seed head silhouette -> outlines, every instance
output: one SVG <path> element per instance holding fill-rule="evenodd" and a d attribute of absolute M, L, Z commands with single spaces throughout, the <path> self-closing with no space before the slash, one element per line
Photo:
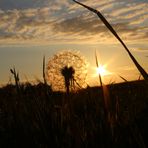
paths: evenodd
<path fill-rule="evenodd" d="M 86 85 L 88 63 L 84 57 L 80 55 L 81 54 L 76 51 L 72 51 L 68 50 L 69 51 L 63 51 L 56 54 L 51 58 L 49 60 L 47 66 L 47 80 L 51 85 L 53 90 L 64 91 L 65 91 L 66 89 L 67 93 L 69 93 L 69 91 L 74 89 L 76 90 L 81 87 L 84 88 Z"/>

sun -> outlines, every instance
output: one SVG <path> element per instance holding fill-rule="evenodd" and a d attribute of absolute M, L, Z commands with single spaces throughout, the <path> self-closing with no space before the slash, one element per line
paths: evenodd
<path fill-rule="evenodd" d="M 100 65 L 100 66 L 96 68 L 96 73 L 101 75 L 102 76 L 108 75 L 108 73 L 105 67 L 105 65 Z"/>
<path fill-rule="evenodd" d="M 111 72 L 110 72 L 106 69 L 107 65 L 100 65 L 99 67 L 95 68 L 96 70 L 96 74 L 99 75 L 100 74 L 102 76 L 106 76 L 111 74 Z"/>
<path fill-rule="evenodd" d="M 107 64 L 101 65 L 103 64 L 99 64 L 98 67 L 92 67 L 92 72 L 93 70 L 91 77 L 94 78 L 98 77 L 100 75 L 103 80 L 106 80 L 107 77 L 107 80 L 110 76 L 110 75 L 114 74 L 107 69 L 108 67 L 108 65 Z"/>
<path fill-rule="evenodd" d="M 106 71 L 105 66 L 101 65 L 100 66 L 96 68 L 96 73 L 101 75 L 102 76 L 106 75 Z"/>

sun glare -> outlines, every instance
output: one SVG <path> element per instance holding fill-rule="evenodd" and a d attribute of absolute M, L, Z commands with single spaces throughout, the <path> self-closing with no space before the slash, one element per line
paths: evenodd
<path fill-rule="evenodd" d="M 102 76 L 107 75 L 107 69 L 106 71 L 105 66 L 101 65 L 100 66 L 96 68 L 96 73 L 101 75 Z"/>

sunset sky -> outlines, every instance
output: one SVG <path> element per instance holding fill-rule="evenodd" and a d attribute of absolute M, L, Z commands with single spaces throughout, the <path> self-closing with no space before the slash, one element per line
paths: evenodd
<path fill-rule="evenodd" d="M 98 80 L 93 77 L 95 72 L 95 52 L 97 50 L 98 58 L 102 65 L 106 65 L 106 69 L 110 72 L 104 78 L 107 83 L 114 81 L 116 82 L 123 81 L 119 76 L 120 75 L 129 81 L 132 80 L 138 79 L 139 73 L 133 64 L 125 50 L 99 19 L 96 15 L 90 12 L 84 8 L 76 4 L 71 0 L 0 0 L 0 83 L 3 84 L 8 82 L 11 75 L 10 72 L 10 68 L 16 67 L 20 74 L 21 79 L 24 80 L 28 79 L 33 80 L 36 78 L 41 78 L 42 74 L 42 63 L 43 55 L 46 55 L 46 60 L 59 51 L 64 50 L 73 50 L 80 51 L 80 54 L 84 56 L 89 63 L 89 67 L 88 71 L 89 81 L 90 85 L 96 84 Z M 148 0 L 79 0 L 79 1 L 100 11 L 106 18 L 118 33 L 143 68 L 148 72 Z"/>

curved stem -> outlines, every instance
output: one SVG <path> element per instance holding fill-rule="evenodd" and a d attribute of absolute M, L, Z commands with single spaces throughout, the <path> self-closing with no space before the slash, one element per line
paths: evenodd
<path fill-rule="evenodd" d="M 125 44 L 114 29 L 109 23 L 103 15 L 98 11 L 79 2 L 74 0 L 73 1 L 86 8 L 94 13 L 98 15 L 98 16 L 105 25 L 112 33 L 118 40 L 122 45 L 125 49 L 132 60 L 136 67 L 139 71 L 145 80 L 148 81 L 148 75 L 147 73 L 137 61 L 130 51 L 129 50 Z"/>

